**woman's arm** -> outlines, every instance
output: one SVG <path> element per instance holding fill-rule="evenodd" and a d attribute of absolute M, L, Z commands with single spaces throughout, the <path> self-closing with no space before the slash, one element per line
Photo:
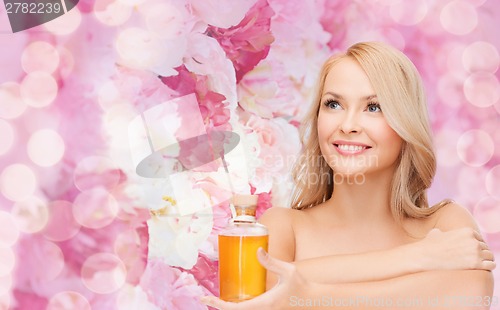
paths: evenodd
<path fill-rule="evenodd" d="M 479 233 L 471 228 L 463 228 L 443 232 L 434 228 L 425 238 L 419 241 L 386 250 L 344 255 L 326 256 L 294 262 L 299 272 L 307 277 L 310 281 L 320 283 L 338 283 L 361 282 L 382 280 L 419 272 L 435 270 L 461 270 L 468 269 L 491 270 L 495 268 L 492 252 L 488 250 Z"/>
<path fill-rule="evenodd" d="M 330 297 L 334 300 L 351 300 L 358 297 L 358 304 L 351 309 L 382 309 L 374 302 L 381 298 L 392 301 L 394 305 L 399 302 L 411 302 L 413 298 L 416 304 L 411 309 L 488 309 L 492 301 L 493 285 L 493 277 L 490 271 L 482 270 L 437 270 L 404 275 L 387 280 L 356 283 L 322 284 L 305 281 L 305 297 L 315 300 Z M 471 237 L 478 228 L 471 214 L 465 209 L 455 204 L 450 204 L 437 211 L 436 227 L 442 231 L 461 230 Z M 443 261 L 441 267 L 445 269 L 447 264 L 454 264 L 453 260 L 460 260 L 460 256 Z M 308 279 L 306 274 L 296 268 L 295 273 L 299 276 Z M 479 242 L 477 250 L 481 252 L 489 252 L 482 249 Z M 464 247 L 473 246 L 464 242 Z M 389 305 L 381 308 L 391 308 Z M 375 270 L 376 266 L 370 266 Z M 493 260 L 493 256 L 488 258 Z M 383 261 L 377 262 L 383 264 Z"/>
<path fill-rule="evenodd" d="M 491 272 L 480 270 L 463 270 L 461 271 L 435 271 L 418 273 L 381 281 L 358 283 L 334 284 L 324 284 L 310 283 L 306 291 L 306 295 L 289 298 L 288 305 L 283 306 L 282 309 L 293 309 L 299 302 L 303 303 L 314 300 L 323 300 L 323 305 L 316 307 L 312 307 L 308 309 L 331 309 L 343 303 L 342 309 L 372 309 L 409 308 L 417 310 L 438 309 L 452 309 L 456 310 L 467 309 L 488 309 L 494 301 L 492 297 L 493 287 L 493 278 Z"/>
<path fill-rule="evenodd" d="M 278 207 L 274 207 L 269 209 L 259 218 L 259 222 L 267 227 L 269 232 L 269 240 L 268 253 L 273 257 L 286 262 L 293 262 L 295 257 L 295 234 L 293 230 L 292 217 L 292 212 L 298 212 L 298 211 L 286 208 Z M 269 290 L 277 283 L 278 279 L 277 275 L 271 272 L 267 272 L 267 276 L 266 289 Z"/>
<path fill-rule="evenodd" d="M 229 310 L 247 310 L 312 309 L 411 309 L 419 310 L 438 309 L 452 309 L 456 310 L 469 309 L 489 309 L 491 305 L 498 305 L 498 297 L 492 297 L 493 283 L 491 272 L 479 270 L 451 271 L 435 271 L 418 273 L 381 281 L 357 283 L 331 284 L 321 284 L 308 282 L 297 270 L 293 264 L 275 259 L 265 253 L 259 252 L 259 262 L 269 270 L 279 275 L 280 281 L 276 287 L 253 299 L 238 303 L 225 302 L 213 296 L 206 296 L 202 298 L 202 302 L 218 309 Z"/>
<path fill-rule="evenodd" d="M 308 281 L 306 275 L 302 274 L 294 264 L 281 261 L 260 253 L 259 260 L 270 271 L 280 276 L 280 282 L 276 287 L 260 296 L 241 303 L 233 303 L 225 302 L 213 296 L 205 297 L 203 302 L 219 309 L 239 310 L 312 309 L 390 309 L 407 308 L 424 310 L 431 309 L 489 309 L 491 304 L 498 303 L 498 296 L 492 297 L 493 285 L 493 278 L 491 272 L 482 270 L 448 270 L 432 271 L 416 273 L 380 281 L 353 283 L 327 284 Z M 471 215 L 464 209 L 456 205 L 451 205 L 441 209 L 437 226 L 444 231 L 466 227 L 477 229 Z"/>
<path fill-rule="evenodd" d="M 447 206 L 438 211 L 436 226 L 448 231 L 444 233 L 436 229 L 431 231 L 424 239 L 411 244 L 400 246 L 392 249 L 355 254 L 327 256 L 298 261 L 294 263 L 300 273 L 310 281 L 320 283 L 341 283 L 374 281 L 392 278 L 412 273 L 443 269 L 477 269 L 490 270 L 494 269 L 493 254 L 488 250 L 479 233 L 470 227 L 477 229 L 472 218 L 465 209 L 458 207 L 459 212 L 454 211 L 457 207 L 451 208 Z M 266 211 L 259 221 L 268 227 L 270 235 L 269 252 L 271 256 L 287 262 L 294 261 L 295 241 L 293 227 L 293 212 L 302 212 L 283 208 L 274 207 Z M 445 217 L 460 217 L 467 225 L 456 225 L 452 227 L 467 227 L 459 230 L 452 229 L 448 221 L 439 221 L 445 209 L 449 212 L 461 213 L 453 215 L 447 213 Z M 267 288 L 269 289 L 277 283 L 277 277 L 269 271 L 268 275 Z"/>

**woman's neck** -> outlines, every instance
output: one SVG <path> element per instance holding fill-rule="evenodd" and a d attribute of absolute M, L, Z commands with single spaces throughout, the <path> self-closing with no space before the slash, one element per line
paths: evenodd
<path fill-rule="evenodd" d="M 393 221 L 390 208 L 391 186 L 392 179 L 394 174 L 393 171 L 386 171 L 372 175 L 358 175 L 358 177 L 348 178 L 336 175 L 334 179 L 334 189 L 330 200 L 326 203 L 336 214 L 341 219 L 346 223 L 353 222 L 358 223 L 366 221 L 375 222 L 382 222 Z"/>

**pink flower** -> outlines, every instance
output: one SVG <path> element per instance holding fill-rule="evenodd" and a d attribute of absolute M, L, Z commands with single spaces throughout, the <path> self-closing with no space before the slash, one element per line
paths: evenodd
<path fill-rule="evenodd" d="M 14 290 L 13 294 L 15 299 L 11 303 L 12 309 L 45 309 L 48 303 L 48 299 L 37 295 L 33 292 L 20 290 Z"/>
<path fill-rule="evenodd" d="M 184 65 L 189 71 L 199 76 L 206 76 L 211 91 L 216 92 L 226 97 L 230 107 L 233 108 L 237 106 L 236 81 L 236 75 L 234 66 L 230 59 L 227 57 L 226 53 L 217 40 L 205 34 L 199 33 L 193 33 L 189 36 L 188 45 L 188 49 L 184 59 Z"/>
<path fill-rule="evenodd" d="M 177 310 L 191 309 L 195 310 L 200 309 L 207 309 L 205 305 L 201 304 L 198 300 L 204 293 L 203 289 L 199 286 L 194 277 L 190 274 L 171 267 L 160 260 L 154 259 L 150 259 L 142 278 L 140 284 L 147 295 L 150 301 L 162 309 Z"/>
<path fill-rule="evenodd" d="M 101 104 L 105 105 L 109 104 L 122 103 L 118 100 L 124 100 L 131 103 L 138 112 L 145 111 L 154 106 L 178 96 L 176 91 L 168 87 L 160 80 L 156 74 L 142 70 L 137 70 L 119 66 L 116 73 L 112 76 L 112 81 L 103 85 L 100 90 L 99 97 Z"/>
<path fill-rule="evenodd" d="M 274 39 L 270 29 L 271 17 L 275 14 L 266 0 L 259 0 L 250 10 L 239 24 L 228 29 L 211 26 L 207 29 L 207 34 L 215 38 L 220 44 L 233 63 L 236 71 L 236 78 L 238 83 L 244 75 L 251 70 L 263 59 L 268 55 L 270 45 Z"/>
<path fill-rule="evenodd" d="M 271 192 L 267 193 L 265 192 L 261 192 L 263 193 L 258 194 L 258 200 L 256 212 L 256 218 L 258 219 L 265 211 L 271 207 L 272 207 L 272 200 L 271 202 L 272 197 Z"/>
<path fill-rule="evenodd" d="M 207 23 L 216 27 L 227 28 L 238 24 L 242 20 L 249 9 L 254 5 L 257 0 L 245 0 L 241 1 L 225 0 L 188 0 L 192 7 L 195 15 L 199 16 L 203 20 Z"/>
<path fill-rule="evenodd" d="M 263 60 L 259 65 L 245 75 L 238 84 L 238 97 L 240 106 L 246 111 L 268 119 L 278 116 L 293 116 L 297 114 L 300 98 L 291 79 L 287 76 L 282 63 L 275 61 Z"/>
<path fill-rule="evenodd" d="M 192 274 L 202 287 L 215 296 L 219 296 L 218 264 L 218 260 L 213 260 L 204 255 L 205 254 L 200 253 L 198 260 L 195 266 L 188 270 L 180 269 L 186 272 Z"/>
<path fill-rule="evenodd" d="M 255 176 L 252 176 L 251 185 L 256 188 L 255 193 L 270 192 L 274 182 L 280 183 L 285 181 L 288 177 L 290 170 L 297 157 L 301 146 L 297 129 L 282 118 L 277 118 L 269 120 L 258 117 L 254 115 L 243 114 L 241 118 L 245 121 L 245 125 L 257 134 L 258 140 L 261 147 L 258 157 L 260 163 L 252 163 L 257 165 Z"/>
<path fill-rule="evenodd" d="M 331 50 L 332 49 L 338 48 L 340 44 L 342 44 L 345 39 L 346 33 L 349 27 L 344 27 L 346 21 L 345 21 L 348 10 L 352 7 L 352 3 L 347 1 L 327 1 L 323 10 L 323 14 L 320 19 L 320 22 L 324 29 L 331 34 L 331 40 L 327 43 Z"/>
<path fill-rule="evenodd" d="M 231 127 L 229 123 L 230 113 L 226 99 L 223 95 L 210 90 L 207 76 L 193 74 L 187 70 L 185 65 L 175 69 L 180 73 L 176 76 L 166 77 L 161 77 L 162 82 L 173 90 L 177 92 L 179 96 L 183 96 L 195 92 L 199 105 L 200 110 L 207 132 L 208 132 L 212 129 L 231 131 Z"/>

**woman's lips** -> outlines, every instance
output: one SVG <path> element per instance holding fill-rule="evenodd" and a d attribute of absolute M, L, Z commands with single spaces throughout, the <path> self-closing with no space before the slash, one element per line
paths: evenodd
<path fill-rule="evenodd" d="M 365 145 L 351 144 L 344 144 L 338 143 L 340 144 L 333 144 L 338 153 L 342 155 L 357 155 L 362 153 L 371 147 Z"/>

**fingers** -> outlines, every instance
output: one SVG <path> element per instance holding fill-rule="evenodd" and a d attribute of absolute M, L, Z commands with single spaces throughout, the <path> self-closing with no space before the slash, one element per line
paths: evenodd
<path fill-rule="evenodd" d="M 288 277 L 294 267 L 293 264 L 279 260 L 270 256 L 263 248 L 259 248 L 257 252 L 257 256 L 259 261 L 263 267 L 272 272 L 278 275 L 280 279 L 284 279 Z"/>
<path fill-rule="evenodd" d="M 204 296 L 200 298 L 201 302 L 206 305 L 217 309 L 228 310 L 235 309 L 232 304 L 233 303 L 226 302 L 214 296 Z"/>
<path fill-rule="evenodd" d="M 496 263 L 493 261 L 483 261 L 479 266 L 477 269 L 489 271 L 493 271 L 496 267 Z"/>
<path fill-rule="evenodd" d="M 486 249 L 481 251 L 481 257 L 483 260 L 490 261 L 494 261 L 494 256 L 492 252 L 490 250 Z"/>
<path fill-rule="evenodd" d="M 479 244 L 479 248 L 482 250 L 489 250 L 489 248 L 487 244 L 483 241 L 480 241 Z"/>
<path fill-rule="evenodd" d="M 475 238 L 480 241 L 484 243 L 484 239 L 483 238 L 479 232 L 475 230 L 473 230 L 473 232 L 474 238 Z"/>

